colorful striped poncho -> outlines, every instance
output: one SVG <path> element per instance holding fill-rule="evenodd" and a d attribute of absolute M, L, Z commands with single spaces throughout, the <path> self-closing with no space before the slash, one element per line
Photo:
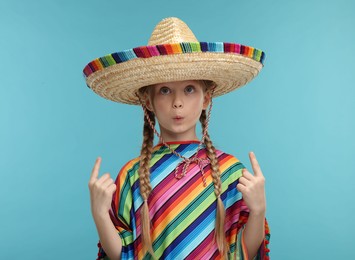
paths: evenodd
<path fill-rule="evenodd" d="M 189 167 L 186 175 L 180 179 L 175 178 L 175 167 L 181 167 L 181 159 L 175 155 L 164 145 L 158 145 L 154 147 L 150 166 L 152 191 L 149 197 L 148 202 L 150 213 L 153 247 L 157 259 L 221 259 L 214 238 L 215 234 L 216 200 L 209 162 L 203 166 L 207 185 L 204 186 L 200 167 L 193 162 Z M 112 220 L 122 240 L 122 259 L 152 259 L 148 253 L 144 255 L 140 234 L 140 209 L 143 202 L 140 195 L 138 170 L 139 166 L 139 157 L 130 161 L 121 169 L 116 180 L 117 190 L 113 197 L 112 210 Z M 229 248 L 228 259 L 247 259 L 242 237 L 242 231 L 248 219 L 248 209 L 244 203 L 241 193 L 235 188 L 242 173 L 243 164 L 234 157 L 221 151 L 217 151 L 218 160 L 220 169 L 223 193 L 221 195 L 226 211 L 225 232 Z M 183 156 L 190 159 L 196 153 L 199 142 L 191 141 L 192 142 L 169 143 L 170 147 Z M 255 259 L 268 259 L 269 228 L 266 222 L 265 238 Z M 98 259 L 108 259 L 99 242 Z M 198 151 L 198 158 L 207 158 L 206 151 L 204 147 Z"/>

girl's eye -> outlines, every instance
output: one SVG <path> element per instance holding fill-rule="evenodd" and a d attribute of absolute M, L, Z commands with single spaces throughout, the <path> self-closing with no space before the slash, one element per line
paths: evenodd
<path fill-rule="evenodd" d="M 165 95 L 170 93 L 171 92 L 169 88 L 167 87 L 162 87 L 162 89 L 161 87 L 159 91 L 160 93 L 161 94 Z"/>
<path fill-rule="evenodd" d="M 189 85 L 185 88 L 185 92 L 188 93 L 193 93 L 195 91 L 195 87 L 193 85 Z"/>

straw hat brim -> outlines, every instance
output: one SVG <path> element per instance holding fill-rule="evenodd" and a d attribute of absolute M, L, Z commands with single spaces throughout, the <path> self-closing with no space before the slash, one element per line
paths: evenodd
<path fill-rule="evenodd" d="M 219 96 L 225 94 L 243 86 L 257 76 L 263 66 L 262 63 L 264 56 L 263 52 L 252 47 L 242 46 L 248 48 L 248 53 L 222 52 L 218 51 L 195 52 L 158 55 L 147 57 L 136 57 L 114 64 L 107 62 L 108 56 L 97 59 L 88 64 L 84 70 L 87 85 L 97 94 L 107 99 L 117 102 L 136 105 L 140 104 L 136 94 L 139 88 L 159 83 L 188 80 L 210 80 L 215 82 L 217 86 L 214 92 L 214 96 Z M 100 64 L 96 63 L 100 60 Z"/>

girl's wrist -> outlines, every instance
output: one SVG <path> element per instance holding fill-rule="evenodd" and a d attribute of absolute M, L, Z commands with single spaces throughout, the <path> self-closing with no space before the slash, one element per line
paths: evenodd
<path fill-rule="evenodd" d="M 111 221 L 111 219 L 109 213 L 110 212 L 96 213 L 92 212 L 93 218 L 95 222 L 100 221 L 100 222 L 103 221 L 109 221 L 107 220 Z"/>
<path fill-rule="evenodd" d="M 266 211 L 266 210 L 251 210 L 249 213 L 249 217 L 263 217 L 264 219 Z"/>

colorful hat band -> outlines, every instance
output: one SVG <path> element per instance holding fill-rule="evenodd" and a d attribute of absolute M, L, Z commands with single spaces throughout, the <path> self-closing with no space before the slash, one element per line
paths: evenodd
<path fill-rule="evenodd" d="M 155 56 L 189 53 L 213 52 L 222 53 L 236 53 L 250 58 L 263 64 L 265 53 L 262 51 L 251 47 L 233 43 L 213 42 L 184 42 L 182 43 L 178 43 L 139 47 L 123 51 L 110 54 L 94 60 L 86 65 L 83 72 L 86 78 L 93 73 L 115 64 L 121 63 L 130 60 L 137 58 L 149 58 Z"/>

